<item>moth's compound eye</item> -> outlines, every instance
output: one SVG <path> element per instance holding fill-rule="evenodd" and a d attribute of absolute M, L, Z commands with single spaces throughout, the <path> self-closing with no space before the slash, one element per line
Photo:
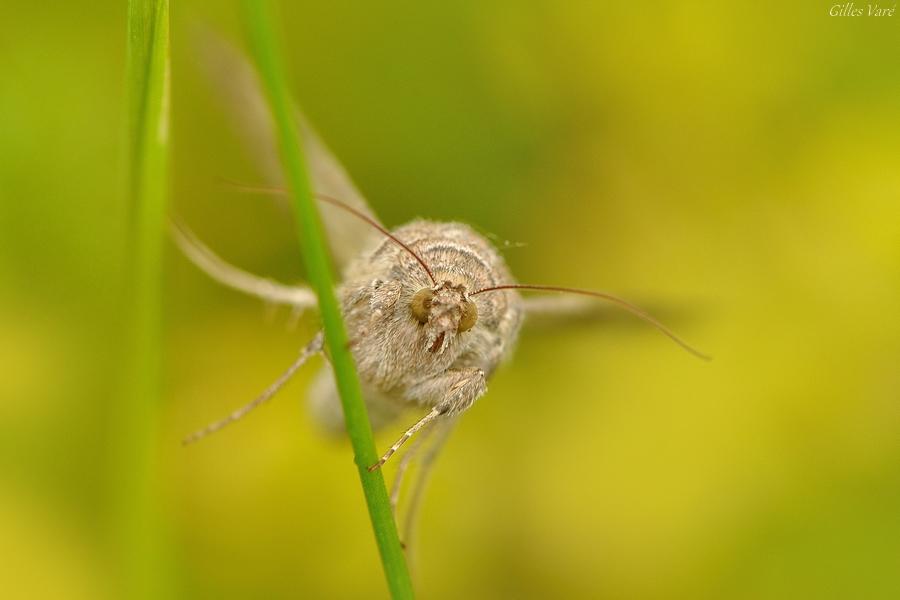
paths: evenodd
<path fill-rule="evenodd" d="M 427 288 L 423 288 L 414 295 L 411 304 L 411 312 L 416 320 L 423 324 L 428 321 L 430 311 L 432 303 L 433 293 L 431 289 Z"/>
<path fill-rule="evenodd" d="M 462 315 L 459 322 L 458 328 L 458 332 L 464 332 L 469 330 L 476 324 L 478 315 L 476 305 L 469 299 L 464 305 Z"/>

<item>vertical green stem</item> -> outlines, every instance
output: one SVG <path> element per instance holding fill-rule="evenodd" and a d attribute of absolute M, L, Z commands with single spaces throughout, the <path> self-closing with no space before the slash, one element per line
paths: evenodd
<path fill-rule="evenodd" d="M 112 476 L 112 525 L 119 579 L 116 596 L 131 598 L 164 598 L 171 590 L 164 546 L 164 524 L 157 464 L 159 423 L 161 412 L 162 337 L 161 331 L 162 264 L 168 179 L 169 95 L 169 0 L 130 0 L 128 7 L 128 79 L 129 113 L 128 166 L 129 221 L 126 266 L 127 289 L 123 308 L 127 324 L 123 329 L 121 387 L 113 405 Z"/>
<path fill-rule="evenodd" d="M 392 514 L 383 477 L 380 469 L 370 473 L 367 468 L 378 460 L 371 429 L 338 303 L 335 297 L 333 279 L 317 207 L 312 197 L 299 140 L 297 124 L 279 51 L 279 44 L 272 22 L 271 8 L 267 0 L 243 0 L 242 8 L 250 43 L 267 95 L 276 126 L 282 163 L 297 215 L 300 243 L 310 281 L 317 292 L 323 325 L 346 421 L 346 426 L 353 448 L 357 467 L 388 586 L 394 598 L 413 598 L 412 585 Z"/>

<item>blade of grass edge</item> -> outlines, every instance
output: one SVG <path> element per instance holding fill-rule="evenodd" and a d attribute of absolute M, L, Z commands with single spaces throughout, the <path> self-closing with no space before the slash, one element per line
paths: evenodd
<path fill-rule="evenodd" d="M 119 392 L 112 405 L 111 474 L 111 521 L 114 558 L 117 563 L 116 596 L 132 598 L 157 598 L 170 596 L 172 590 L 158 472 L 159 426 L 161 415 L 162 334 L 161 330 L 162 274 L 169 153 L 169 0 L 130 0 L 128 6 L 127 72 L 128 98 L 128 220 L 124 279 L 124 321 Z"/>
<path fill-rule="evenodd" d="M 380 470 L 369 472 L 367 468 L 378 460 L 372 433 L 342 318 L 335 295 L 332 275 L 318 211 L 313 200 L 300 146 L 297 126 L 280 53 L 280 44 L 272 24 L 272 8 L 267 0 L 242 0 L 242 13 L 252 53 L 261 76 L 276 127 L 281 159 L 297 216 L 300 244 L 310 281 L 317 293 L 326 339 L 331 352 L 331 360 L 344 412 L 347 431 L 354 451 L 355 459 L 385 575 L 392 598 L 413 598 L 411 580 L 390 507 L 383 476 Z"/>

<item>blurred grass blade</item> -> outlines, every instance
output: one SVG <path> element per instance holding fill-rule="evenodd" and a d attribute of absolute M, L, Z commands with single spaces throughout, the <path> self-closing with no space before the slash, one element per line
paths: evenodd
<path fill-rule="evenodd" d="M 271 8 L 266 0 L 243 0 L 242 9 L 250 43 L 266 92 L 275 123 L 281 159 L 289 189 L 296 208 L 301 248 L 310 280 L 318 295 L 323 324 L 345 417 L 347 431 L 353 447 L 357 466 L 388 585 L 394 598 L 413 598 L 413 592 L 408 570 L 400 544 L 381 471 L 368 472 L 367 467 L 378 460 L 371 429 L 336 296 L 319 215 L 311 194 L 310 185 L 299 143 L 299 133 L 286 82 L 285 70 L 280 59 L 279 46 L 272 23 Z"/>
<path fill-rule="evenodd" d="M 161 332 L 162 264 L 168 179 L 169 95 L 170 62 L 169 51 L 169 0 L 130 0 L 128 7 L 128 160 L 129 224 L 125 264 L 127 285 L 120 393 L 113 403 L 112 475 L 112 521 L 115 556 L 119 567 L 118 596 L 132 598 L 162 598 L 170 593 L 158 470 L 158 437 L 161 408 L 162 337 Z"/>

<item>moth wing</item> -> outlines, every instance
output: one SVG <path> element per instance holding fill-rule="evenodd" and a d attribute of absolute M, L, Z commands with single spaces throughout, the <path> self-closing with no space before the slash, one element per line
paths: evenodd
<path fill-rule="evenodd" d="M 267 183 L 274 186 L 283 186 L 284 178 L 281 169 L 273 123 L 257 73 L 244 54 L 230 42 L 210 30 L 198 28 L 194 36 L 201 70 L 221 101 L 236 132 L 251 158 Z M 377 219 L 365 200 L 341 165 L 309 124 L 299 109 L 296 110 L 300 133 L 312 186 L 314 192 L 335 198 Z M 338 266 L 342 267 L 378 238 L 378 234 L 372 227 L 337 207 L 320 203 L 320 211 L 327 233 L 332 255 Z"/>
<path fill-rule="evenodd" d="M 309 390 L 308 399 L 308 405 L 312 418 L 325 433 L 335 435 L 345 432 L 345 423 L 339 395 L 331 366 L 325 360 L 321 369 L 313 380 Z M 371 426 L 374 431 L 378 431 L 395 420 L 404 410 L 404 405 L 395 401 L 373 389 L 367 389 L 364 385 L 363 394 Z"/>
<path fill-rule="evenodd" d="M 298 110 L 302 142 L 314 192 L 337 199 L 368 215 L 381 224 L 345 170 L 315 132 Z M 320 203 L 319 208 L 327 231 L 331 254 L 341 267 L 356 257 L 368 246 L 374 245 L 381 236 L 371 225 L 331 204 Z"/>
<path fill-rule="evenodd" d="M 577 319 L 585 317 L 601 309 L 598 302 L 592 299 L 576 296 L 535 296 L 523 298 L 523 308 L 530 321 L 537 321 L 561 319 Z"/>
<path fill-rule="evenodd" d="M 186 257 L 213 280 L 235 290 L 275 304 L 285 304 L 293 307 L 296 314 L 316 306 L 317 302 L 316 295 L 306 286 L 291 286 L 252 274 L 230 264 L 217 255 L 209 248 L 185 225 L 176 219 L 170 222 L 170 232 L 172 239 Z"/>
<path fill-rule="evenodd" d="M 522 300 L 527 323 L 541 329 L 551 330 L 589 323 L 607 323 L 622 327 L 645 328 L 646 324 L 620 308 L 583 296 L 549 295 L 527 297 Z M 646 307 L 650 313 L 669 323 L 676 323 L 690 320 L 694 317 L 693 310 L 658 302 L 645 302 L 640 305 Z"/>

